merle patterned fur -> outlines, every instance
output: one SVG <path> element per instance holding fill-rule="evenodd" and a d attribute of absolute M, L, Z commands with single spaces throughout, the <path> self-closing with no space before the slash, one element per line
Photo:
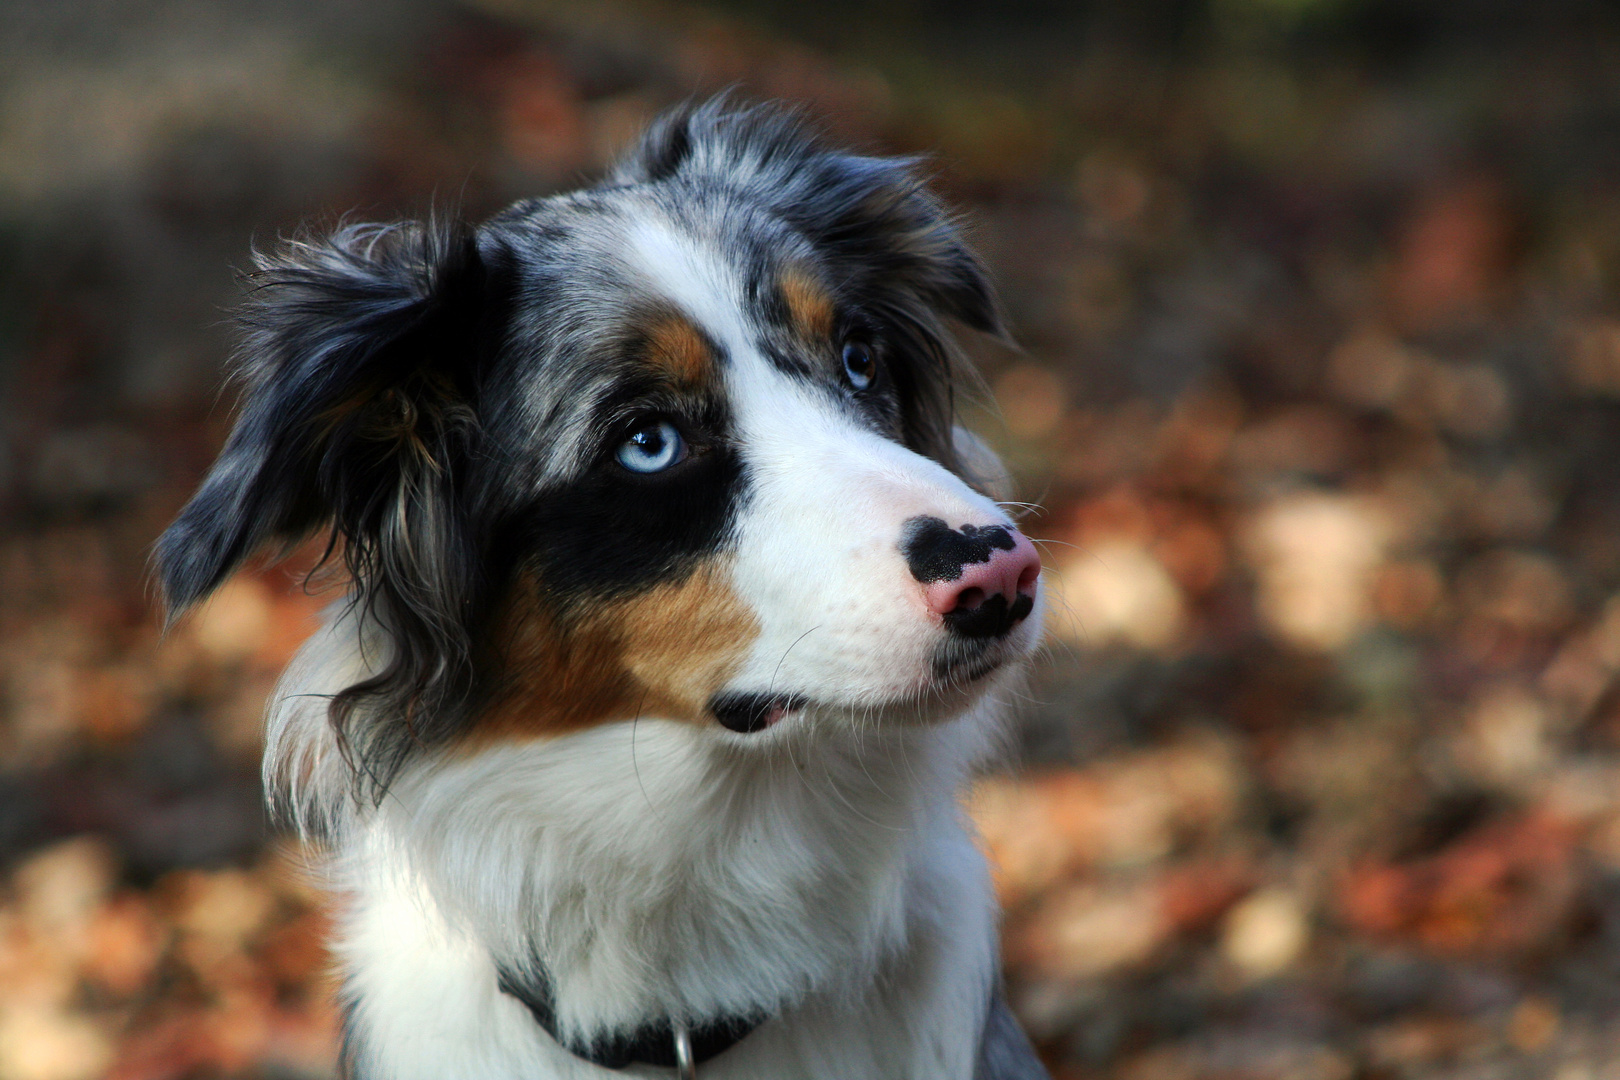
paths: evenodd
<path fill-rule="evenodd" d="M 628 361 L 625 328 L 641 299 L 613 251 L 633 207 L 649 202 L 747 267 L 759 322 L 770 327 L 787 319 L 772 273 L 787 258 L 810 260 L 834 286 L 840 321 L 866 334 L 883 356 L 886 384 L 848 406 L 911 448 L 960 472 L 951 440 L 954 389 L 963 377 L 940 312 L 992 334 L 1002 327 L 984 272 L 941 205 L 922 186 L 915 161 L 866 157 L 826 149 L 789 114 L 767 108 L 733 109 L 718 101 L 667 116 L 603 184 L 560 199 L 521 202 L 486 222 L 345 226 L 323 237 L 304 236 L 259 259 L 243 313 L 240 415 L 219 461 L 157 547 L 156 560 L 172 615 L 194 605 L 261 547 L 289 545 L 326 527 L 354 585 L 352 595 L 386 664 L 333 698 L 329 715 L 355 775 L 355 795 L 377 800 L 412 753 L 464 731 L 488 686 L 490 615 L 519 570 L 533 570 L 560 619 L 597 596 L 679 578 L 724 543 L 748 482 L 729 446 L 724 400 L 700 395 L 667 403 L 713 451 L 675 485 L 651 487 L 604 466 L 644 378 Z M 830 375 L 807 369 L 783 348 L 772 361 L 840 394 Z"/>

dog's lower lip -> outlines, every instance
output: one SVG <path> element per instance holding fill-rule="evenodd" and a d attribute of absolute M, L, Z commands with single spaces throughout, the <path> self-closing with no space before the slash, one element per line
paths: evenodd
<path fill-rule="evenodd" d="M 965 664 L 951 670 L 948 677 L 955 681 L 968 682 L 974 682 L 991 674 L 1001 666 L 1001 658 L 992 656 L 979 658 L 975 661 Z"/>
<path fill-rule="evenodd" d="M 709 710 L 724 727 L 735 732 L 747 734 L 762 731 L 781 721 L 788 713 L 802 708 L 808 703 L 801 695 L 789 694 L 724 693 L 716 696 L 709 702 Z"/>
<path fill-rule="evenodd" d="M 1011 658 L 1006 649 L 997 645 L 982 645 L 965 650 L 951 650 L 955 655 L 948 654 L 936 658 L 933 667 L 934 677 L 942 683 L 959 686 L 965 683 L 972 683 L 991 674 L 1000 668 Z"/>

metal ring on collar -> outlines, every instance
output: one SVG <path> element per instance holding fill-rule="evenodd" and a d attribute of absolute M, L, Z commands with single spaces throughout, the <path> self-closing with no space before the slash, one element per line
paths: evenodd
<path fill-rule="evenodd" d="M 689 1032 L 685 1024 L 675 1023 L 672 1027 L 677 1076 L 681 1080 L 696 1080 L 696 1071 Z"/>

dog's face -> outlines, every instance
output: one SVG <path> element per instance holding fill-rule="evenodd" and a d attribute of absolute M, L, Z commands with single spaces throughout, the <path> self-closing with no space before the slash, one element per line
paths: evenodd
<path fill-rule="evenodd" d="M 209 478 L 163 541 L 159 553 L 171 601 L 181 608 L 203 596 L 260 544 L 333 523 L 383 653 L 371 678 L 338 695 L 333 716 L 375 776 L 396 768 L 417 747 L 539 738 L 647 716 L 709 726 L 719 738 L 765 742 L 790 725 L 925 722 L 958 713 L 1033 645 L 1038 619 L 1038 557 L 1002 511 L 962 478 L 951 414 L 953 349 L 942 319 L 998 330 L 988 283 L 941 210 L 899 163 L 826 152 L 778 117 L 707 108 L 663 122 L 609 184 L 567 197 L 519 204 L 476 230 L 354 227 L 266 262 L 249 320 L 247 395 L 236 429 Z"/>

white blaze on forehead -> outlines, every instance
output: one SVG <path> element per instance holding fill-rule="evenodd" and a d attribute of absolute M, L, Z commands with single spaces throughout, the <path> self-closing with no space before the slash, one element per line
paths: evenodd
<path fill-rule="evenodd" d="M 780 371 L 759 352 L 757 331 L 745 307 L 743 282 L 723 251 L 661 218 L 649 217 L 636 221 L 629 235 L 629 263 L 643 278 L 653 294 L 674 305 L 722 347 L 730 362 L 726 380 L 747 459 L 757 468 L 769 468 L 785 455 L 787 461 L 805 461 L 816 442 L 844 457 L 856 452 L 851 440 L 866 444 L 868 453 L 875 444 L 914 461 L 922 460 L 860 425 L 834 406 L 826 394 Z"/>
<path fill-rule="evenodd" d="M 640 273 L 654 294 L 672 303 L 732 356 L 737 356 L 754 345 L 742 305 L 743 289 L 732 265 L 708 244 L 655 217 L 636 220 L 629 235 L 628 261 L 632 269 Z"/>

